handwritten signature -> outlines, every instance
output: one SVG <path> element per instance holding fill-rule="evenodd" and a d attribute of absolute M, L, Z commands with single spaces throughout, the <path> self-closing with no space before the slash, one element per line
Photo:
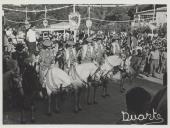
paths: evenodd
<path fill-rule="evenodd" d="M 127 112 L 121 111 L 123 119 L 122 117 L 122 121 L 127 121 L 125 122 L 130 121 L 149 121 L 149 123 L 144 123 L 147 124 L 153 124 L 157 123 L 157 124 L 165 122 L 164 121 L 164 120 L 161 115 L 162 114 L 157 113 L 153 108 L 152 113 L 139 114 L 139 115 L 134 114 L 130 114 Z"/>

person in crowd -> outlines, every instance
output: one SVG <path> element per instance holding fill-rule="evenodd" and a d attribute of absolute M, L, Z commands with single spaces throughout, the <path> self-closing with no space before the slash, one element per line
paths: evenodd
<path fill-rule="evenodd" d="M 52 64 L 54 64 L 54 58 L 52 48 L 51 50 L 52 42 L 49 40 L 45 40 L 43 43 L 43 48 L 42 50 L 41 48 L 39 61 L 40 65 L 40 81 L 42 85 L 43 88 L 45 88 L 45 85 L 46 75 Z"/>
<path fill-rule="evenodd" d="M 167 65 L 167 48 L 164 48 L 163 51 L 161 58 L 162 62 L 162 66 L 160 72 L 163 73 L 165 72 L 167 68 L 166 69 Z"/>
<path fill-rule="evenodd" d="M 145 63 L 144 72 L 147 77 L 149 76 L 150 72 L 150 59 L 149 61 L 150 57 L 149 59 L 150 55 L 150 50 L 148 46 L 146 49 L 146 54 L 145 55 L 146 59 L 145 57 Z"/>
<path fill-rule="evenodd" d="M 30 57 L 31 56 L 33 55 L 33 57 L 36 50 L 36 42 L 37 38 L 35 28 L 35 26 L 31 25 L 31 26 L 26 35 L 27 45 Z"/>
<path fill-rule="evenodd" d="M 83 63 L 90 62 L 93 60 L 93 52 L 94 50 L 91 43 L 92 43 L 92 40 L 89 38 L 88 38 L 83 42 L 82 51 L 82 61 Z"/>
<path fill-rule="evenodd" d="M 16 48 L 16 52 L 12 53 L 12 59 L 17 60 L 20 70 L 20 74 L 23 74 L 25 65 L 24 64 L 24 59 L 28 57 L 28 56 L 27 52 L 24 51 L 24 47 L 25 48 L 23 44 L 19 43 L 18 45 L 17 43 L 15 50 Z"/>
<path fill-rule="evenodd" d="M 57 64 L 58 62 L 58 67 L 62 69 L 63 70 L 64 70 L 65 58 L 64 49 L 62 44 L 60 44 L 59 47 L 57 54 L 56 53 L 56 57 L 55 60 Z"/>
<path fill-rule="evenodd" d="M 157 47 L 156 46 L 154 47 L 153 48 L 150 54 L 150 61 L 151 65 L 150 70 L 150 75 L 154 77 L 155 77 L 155 74 L 158 68 L 159 60 L 159 52 Z"/>
<path fill-rule="evenodd" d="M 73 70 L 76 63 L 76 59 L 77 61 L 76 56 L 76 51 L 74 47 L 73 48 L 74 42 L 72 41 L 68 41 L 67 44 L 67 48 L 65 49 L 66 57 L 66 62 L 68 70 L 68 74 L 69 74 L 73 73 L 71 71 Z"/>

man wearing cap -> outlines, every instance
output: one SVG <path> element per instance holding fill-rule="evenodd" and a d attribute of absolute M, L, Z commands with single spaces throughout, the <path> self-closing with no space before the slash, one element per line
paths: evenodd
<path fill-rule="evenodd" d="M 159 56 L 160 58 L 159 52 L 157 47 L 155 47 L 157 46 L 153 47 L 153 49 L 150 54 L 150 57 L 149 57 L 151 61 L 151 64 L 150 67 L 151 65 L 150 72 L 151 70 L 150 75 L 154 76 L 154 74 L 156 71 L 158 67 L 159 61 Z"/>
<path fill-rule="evenodd" d="M 40 62 L 39 60 L 40 64 L 40 81 L 43 87 L 44 87 L 44 82 L 46 75 L 48 71 L 48 70 L 54 62 L 54 57 L 52 49 L 51 50 L 52 42 L 49 40 L 45 40 L 43 43 L 43 48 L 40 52 Z"/>
<path fill-rule="evenodd" d="M 91 45 L 92 40 L 89 38 L 84 42 L 84 44 L 82 48 L 82 61 L 85 62 L 91 62 L 93 59 L 93 47 Z"/>
<path fill-rule="evenodd" d="M 58 63 L 59 69 L 60 67 L 63 71 L 64 69 L 64 57 L 65 57 L 64 53 L 64 49 L 62 44 L 60 44 L 59 47 L 58 51 L 55 58 L 56 63 Z"/>
<path fill-rule="evenodd" d="M 72 41 L 67 41 L 67 46 L 65 50 L 66 56 L 66 62 L 68 70 L 69 70 L 68 72 L 69 74 L 76 61 L 76 51 L 74 47 L 73 49 L 74 42 Z"/>
<path fill-rule="evenodd" d="M 31 55 L 33 55 L 36 50 L 36 41 L 37 37 L 35 29 L 35 26 L 31 25 L 31 26 L 26 35 L 26 39 L 29 53 Z"/>
<path fill-rule="evenodd" d="M 97 44 L 97 47 L 95 49 L 95 58 L 96 56 L 95 60 L 99 63 L 99 65 L 103 63 L 103 61 L 105 50 L 102 43 L 102 38 L 98 38 L 98 40 L 96 44 Z"/>
<path fill-rule="evenodd" d="M 116 36 L 114 36 L 112 40 L 112 51 L 114 55 L 117 54 L 121 53 L 120 52 L 120 47 L 118 43 L 118 37 Z"/>
<path fill-rule="evenodd" d="M 12 59 L 17 60 L 20 70 L 21 75 L 22 74 L 24 70 L 24 65 L 25 67 L 24 63 L 24 59 L 28 57 L 28 54 L 24 51 L 24 47 L 25 48 L 23 44 L 19 43 L 18 45 L 17 43 L 15 50 L 16 48 L 16 52 L 12 53 Z"/>

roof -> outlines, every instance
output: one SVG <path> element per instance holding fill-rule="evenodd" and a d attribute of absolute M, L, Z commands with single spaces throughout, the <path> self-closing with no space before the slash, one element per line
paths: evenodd
<path fill-rule="evenodd" d="M 158 12 L 166 12 L 167 11 L 167 7 L 159 7 L 161 8 L 156 8 L 155 11 Z M 138 12 L 135 14 L 142 14 L 147 13 L 151 13 L 155 10 L 153 9 L 149 10 L 147 10 Z"/>
<path fill-rule="evenodd" d="M 53 24 L 52 24 L 45 28 L 40 28 L 36 29 L 39 31 L 58 31 L 66 29 L 64 30 L 66 30 L 70 28 L 69 22 L 59 22 L 61 23 Z"/>
<path fill-rule="evenodd" d="M 51 23 L 50 28 L 57 28 L 66 29 L 70 28 L 69 22 L 61 22 L 56 24 L 52 24 Z"/>

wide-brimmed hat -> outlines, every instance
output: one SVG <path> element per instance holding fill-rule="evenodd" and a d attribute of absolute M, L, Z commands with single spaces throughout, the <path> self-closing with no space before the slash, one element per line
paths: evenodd
<path fill-rule="evenodd" d="M 117 40 L 119 39 L 119 36 L 116 34 L 115 33 L 112 37 L 112 39 Z"/>
<path fill-rule="evenodd" d="M 53 43 L 53 42 L 49 40 L 45 40 L 42 44 L 43 44 L 43 46 L 47 47 L 51 47 Z"/>
<path fill-rule="evenodd" d="M 32 56 L 25 58 L 24 61 L 25 64 L 28 64 L 33 62 L 33 60 Z"/>
<path fill-rule="evenodd" d="M 18 65 L 17 61 L 13 59 L 9 59 L 7 62 L 7 66 L 8 70 L 13 70 L 17 68 L 18 66 Z"/>
<path fill-rule="evenodd" d="M 25 48 L 23 44 L 21 43 L 16 44 L 16 48 L 15 46 L 16 51 L 21 51 Z"/>
<path fill-rule="evenodd" d="M 75 44 L 74 41 L 68 41 L 65 43 L 69 45 L 67 46 L 73 46 Z"/>
<path fill-rule="evenodd" d="M 99 36 L 99 33 L 96 37 L 96 39 L 100 40 L 104 39 L 104 36 L 100 34 Z"/>
<path fill-rule="evenodd" d="M 85 40 L 89 43 L 93 42 L 92 38 L 88 38 Z"/>

